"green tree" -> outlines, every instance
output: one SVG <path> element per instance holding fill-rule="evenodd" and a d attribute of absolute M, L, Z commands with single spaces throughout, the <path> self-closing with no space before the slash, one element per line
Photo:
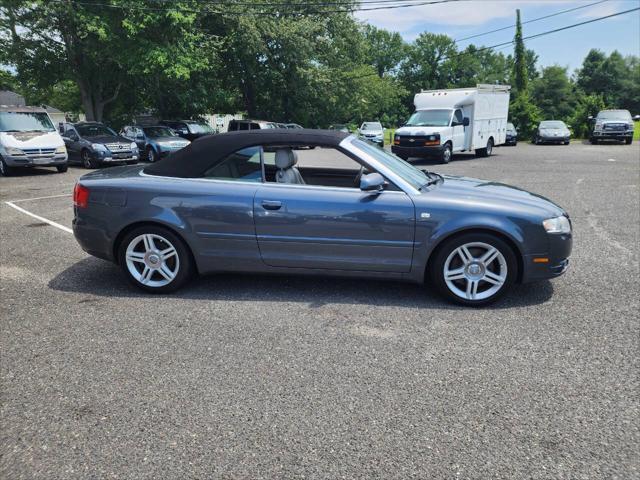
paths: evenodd
<path fill-rule="evenodd" d="M 377 28 L 366 23 L 363 29 L 365 50 L 365 61 L 374 67 L 379 77 L 383 77 L 386 73 L 394 73 L 405 56 L 406 45 L 399 33 Z"/>
<path fill-rule="evenodd" d="M 589 116 L 596 116 L 598 112 L 607 107 L 601 95 L 597 94 L 591 94 L 589 95 L 580 95 L 573 113 L 568 122 L 572 129 L 574 137 L 583 138 L 588 137 L 590 126 Z"/>
<path fill-rule="evenodd" d="M 576 103 L 576 95 L 574 91 L 574 87 L 567 74 L 566 68 L 555 65 L 543 69 L 541 76 L 532 83 L 531 90 L 531 98 L 538 107 L 543 118 L 548 119 L 568 120 L 574 111 Z"/>
<path fill-rule="evenodd" d="M 526 56 L 526 50 L 524 45 L 520 13 L 519 8 L 516 12 L 516 31 L 514 41 L 513 85 L 513 87 L 516 92 L 523 92 L 527 90 L 528 84 L 528 80 Z"/>

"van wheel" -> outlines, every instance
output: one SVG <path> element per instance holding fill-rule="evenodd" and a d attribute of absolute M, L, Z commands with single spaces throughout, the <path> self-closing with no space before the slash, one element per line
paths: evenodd
<path fill-rule="evenodd" d="M 440 158 L 441 163 L 446 164 L 447 164 L 451 161 L 452 155 L 452 151 L 450 143 L 446 143 L 441 153 Z"/>
<path fill-rule="evenodd" d="M 491 156 L 493 147 L 493 139 L 491 138 L 487 141 L 487 145 L 485 148 L 477 149 L 475 150 L 476 156 L 483 157 L 487 157 Z"/>
<path fill-rule="evenodd" d="M 0 175 L 6 177 L 10 176 L 14 173 L 14 169 L 12 167 L 8 166 L 4 160 L 4 159 L 0 158 Z"/>
<path fill-rule="evenodd" d="M 68 171 L 68 165 L 66 164 L 62 165 L 55 166 L 58 172 L 59 173 L 64 173 Z"/>

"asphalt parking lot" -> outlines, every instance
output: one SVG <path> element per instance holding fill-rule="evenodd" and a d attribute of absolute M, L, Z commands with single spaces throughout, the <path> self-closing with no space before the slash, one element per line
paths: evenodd
<path fill-rule="evenodd" d="M 459 157 L 449 165 L 426 164 L 435 171 L 498 180 L 545 195 L 566 208 L 573 218 L 575 237 L 570 271 L 558 280 L 519 287 L 494 307 L 477 310 L 450 305 L 422 286 L 386 282 L 289 277 L 222 275 L 198 279 L 173 296 L 147 296 L 129 286 L 116 266 L 85 255 L 65 228 L 72 224 L 71 192 L 76 179 L 87 171 L 73 166 L 65 175 L 42 169 L 0 180 L 0 233 L 1 384 L 0 477 L 10 479 L 101 478 L 152 479 L 227 478 L 568 479 L 630 479 L 639 476 L 639 265 L 640 145 L 592 145 L 576 142 L 569 146 L 534 146 L 500 147 L 491 158 Z M 6 205 L 7 200 L 41 219 Z"/>

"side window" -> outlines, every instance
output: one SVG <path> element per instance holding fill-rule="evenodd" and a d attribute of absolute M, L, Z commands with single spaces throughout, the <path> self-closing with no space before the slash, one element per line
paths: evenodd
<path fill-rule="evenodd" d="M 260 160 L 260 147 L 249 147 L 233 153 L 220 161 L 205 172 L 204 178 L 224 180 L 232 180 L 258 182 L 262 182 L 262 170 Z"/>
<path fill-rule="evenodd" d="M 260 129 L 260 125 L 257 123 L 251 123 L 250 125 L 250 129 L 252 130 L 256 129 Z"/>
<path fill-rule="evenodd" d="M 248 130 L 249 128 L 249 124 L 245 122 L 239 122 L 239 130 Z"/>
<path fill-rule="evenodd" d="M 463 123 L 463 115 L 461 110 L 460 109 L 456 109 L 458 110 L 455 110 L 452 126 L 462 125 Z"/>

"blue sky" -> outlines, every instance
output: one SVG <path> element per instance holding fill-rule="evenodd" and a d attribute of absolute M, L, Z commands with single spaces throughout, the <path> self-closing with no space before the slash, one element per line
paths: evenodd
<path fill-rule="evenodd" d="M 563 10 L 592 3 L 597 0 L 568 1 L 558 0 L 469 0 L 441 4 L 427 5 L 401 9 L 358 12 L 357 17 L 379 27 L 398 32 L 408 41 L 414 40 L 422 31 L 446 34 L 456 39 L 515 24 L 515 10 L 520 8 L 523 21 L 529 20 Z M 591 48 L 598 48 L 608 53 L 617 50 L 623 54 L 640 56 L 640 11 L 629 13 L 527 41 L 527 48 L 534 49 L 539 56 L 539 67 L 557 64 L 567 67 L 571 73 L 581 65 L 583 59 Z M 523 25 L 524 36 L 535 34 L 640 6 L 640 0 L 610 0 L 551 18 Z M 471 43 L 488 46 L 512 40 L 515 29 L 510 29 L 469 40 L 460 42 L 462 48 Z M 508 54 L 513 48 L 509 46 L 500 50 Z"/>

